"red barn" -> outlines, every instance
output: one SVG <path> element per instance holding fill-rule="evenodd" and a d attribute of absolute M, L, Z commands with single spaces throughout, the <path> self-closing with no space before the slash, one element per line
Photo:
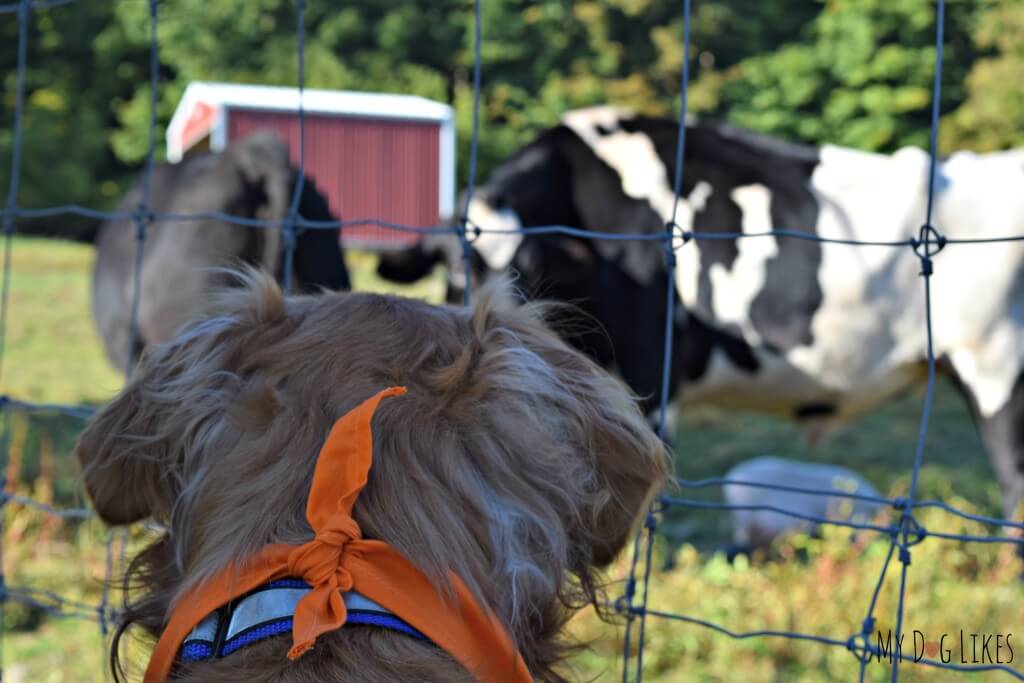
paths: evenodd
<path fill-rule="evenodd" d="M 303 95 L 305 126 L 304 164 L 306 172 L 326 196 L 333 214 L 341 220 L 374 219 L 414 226 L 432 226 L 454 211 L 455 181 L 455 133 L 453 111 L 450 106 L 417 96 L 305 89 Z M 289 145 L 292 160 L 297 166 L 299 158 L 298 88 L 195 82 L 189 84 L 166 131 L 168 161 L 179 162 L 190 149 L 222 150 L 233 141 L 261 129 L 276 130 Z M 418 241 L 419 235 L 369 225 L 345 229 L 342 236 L 347 247 L 394 248 Z"/>

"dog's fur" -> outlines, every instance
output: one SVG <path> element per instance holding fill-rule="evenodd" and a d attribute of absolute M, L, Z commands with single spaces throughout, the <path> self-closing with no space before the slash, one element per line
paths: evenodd
<path fill-rule="evenodd" d="M 446 571 L 453 569 L 507 626 L 536 680 L 563 681 L 558 669 L 568 649 L 559 634 L 574 609 L 598 598 L 598 568 L 608 564 L 624 546 L 638 516 L 669 472 L 669 458 L 622 384 L 555 337 L 545 325 L 542 305 L 515 306 L 503 284 L 482 293 L 474 310 L 437 306 L 390 296 L 347 293 L 285 299 L 271 278 L 251 272 L 240 275 L 246 287 L 220 293 L 209 316 L 186 327 L 173 341 L 152 348 L 129 385 L 88 426 L 76 447 L 89 493 L 102 520 L 121 525 L 150 517 L 167 524 L 167 533 L 135 558 L 126 578 L 126 618 L 113 645 L 112 662 L 117 676 L 119 638 L 132 623 L 153 637 L 159 634 L 181 593 L 234 559 L 246 557 L 272 542 L 303 543 L 313 536 L 303 513 L 315 458 L 333 422 L 375 392 L 390 385 L 406 385 L 410 393 L 382 403 L 374 420 L 374 466 L 353 512 L 366 537 L 385 540 L 415 563 L 444 591 Z M 438 648 L 389 631 L 351 626 L 322 636 L 313 650 L 294 663 L 286 659 L 290 636 L 264 641 L 216 662 L 194 664 L 180 673 L 188 681 L 361 681 L 471 681 L 469 674 Z"/>

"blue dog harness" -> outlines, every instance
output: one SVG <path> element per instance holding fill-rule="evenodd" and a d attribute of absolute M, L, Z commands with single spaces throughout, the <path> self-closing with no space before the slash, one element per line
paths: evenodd
<path fill-rule="evenodd" d="M 312 588 L 302 579 L 282 579 L 270 583 L 254 591 L 210 614 L 191 631 L 183 643 L 179 655 L 179 661 L 189 663 L 225 657 L 242 648 L 275 636 L 291 632 L 293 616 L 298 603 Z M 342 595 L 347 609 L 346 624 L 373 626 L 399 632 L 419 640 L 428 640 L 423 634 L 375 602 L 352 590 Z"/>

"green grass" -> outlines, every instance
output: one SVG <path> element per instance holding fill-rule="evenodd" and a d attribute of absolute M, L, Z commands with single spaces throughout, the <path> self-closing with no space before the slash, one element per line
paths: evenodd
<path fill-rule="evenodd" d="M 650 606 L 716 621 L 731 629 L 780 628 L 845 638 L 858 630 L 888 545 L 882 540 L 863 538 L 853 547 L 847 535 L 833 529 L 822 541 L 797 537 L 779 546 L 778 553 L 803 557 L 801 561 L 729 565 L 708 550 L 726 538 L 725 513 L 670 510 L 661 526 Z M 7 348 L 0 392 L 28 401 L 101 404 L 116 392 L 123 379 L 104 357 L 91 320 L 89 301 L 92 249 L 84 245 L 20 238 L 15 240 Z M 691 479 L 720 475 L 743 459 L 768 454 L 844 464 L 862 473 L 884 493 L 899 494 L 908 487 L 922 396 L 917 392 L 891 402 L 814 449 L 804 443 L 795 425 L 765 417 L 701 409 L 682 415 L 673 437 L 680 476 Z M 909 575 L 907 626 L 931 633 L 967 631 L 1022 632 L 1021 586 L 1012 579 L 1017 569 L 1007 548 L 932 540 L 916 547 Z M 647 625 L 646 681 L 813 681 L 856 680 L 856 662 L 850 653 L 813 644 L 770 639 L 733 640 L 690 625 L 651 619 Z M 10 584 L 49 588 L 76 599 L 99 600 L 104 565 L 103 531 L 97 523 L 61 524 L 32 511 L 6 506 L 4 568 Z M 89 621 L 47 619 L 37 612 L 9 605 L 4 615 L 4 665 L 8 681 L 104 681 L 105 658 L 98 627 Z M 998 490 L 976 431 L 958 394 L 944 381 L 938 389 L 920 487 L 922 496 L 944 499 L 986 514 L 999 514 Z M 69 452 L 81 423 L 71 418 L 45 414 L 12 420 L 8 434 L 20 492 L 65 505 L 82 504 Z M 587 611 L 574 621 L 573 632 L 593 645 L 571 662 L 580 679 L 613 680 L 620 669 L 621 627 L 605 624 Z M 356 289 L 394 292 L 438 302 L 444 290 L 441 272 L 414 288 L 397 287 L 375 278 L 373 255 L 355 252 L 347 255 Z M 893 626 L 899 566 L 895 562 L 876 611 L 881 630 Z M 985 531 L 937 512 L 923 516 L 927 526 L 948 531 Z M 907 667 L 900 680 L 961 681 L 961 675 Z M 876 663 L 869 666 L 867 680 L 887 680 L 887 668 Z M 687 497 L 717 498 L 717 491 L 683 491 Z M 1024 637 L 1016 651 L 1015 666 L 1024 671 Z M 1006 680 L 1006 675 L 988 674 L 968 680 Z M 626 566 L 620 563 L 612 575 L 621 576 Z"/>
<path fill-rule="evenodd" d="M 123 373 L 109 364 L 102 350 L 90 312 L 93 250 L 81 244 L 34 238 L 15 238 L 12 254 L 12 273 L 3 374 L 0 392 L 33 402 L 78 403 L 96 404 L 104 402 L 114 395 L 123 382 Z M 443 294 L 443 275 L 440 271 L 415 287 L 403 287 L 379 279 L 373 269 L 375 256 L 365 252 L 354 252 L 347 256 L 356 289 L 396 293 L 439 301 Z"/>
<path fill-rule="evenodd" d="M 122 376 L 107 361 L 100 346 L 90 312 L 92 250 L 77 244 L 37 239 L 17 238 L 12 253 L 12 273 L 3 374 L 0 390 L 15 397 L 38 402 L 98 403 L 108 400 L 122 384 Z"/>

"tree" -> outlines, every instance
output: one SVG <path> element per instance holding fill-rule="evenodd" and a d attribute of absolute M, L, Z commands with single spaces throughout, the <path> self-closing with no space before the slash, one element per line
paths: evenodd
<path fill-rule="evenodd" d="M 721 88 L 721 99 L 716 111 L 740 125 L 796 140 L 833 143 L 875 151 L 890 151 L 905 145 L 927 146 L 934 61 L 934 3 L 928 0 L 828 0 L 807 30 L 807 40 L 790 43 L 771 53 L 749 57 L 730 69 Z M 948 3 L 941 111 L 950 112 L 963 98 L 963 82 L 975 53 L 970 37 L 976 0 L 964 0 Z"/>
<path fill-rule="evenodd" d="M 1024 32 L 1024 0 L 986 0 L 979 12 L 977 26 L 973 36 L 975 46 L 984 53 L 974 64 L 966 78 L 966 100 L 948 119 L 943 132 L 943 147 L 949 151 L 963 146 L 980 151 L 994 150 L 1024 145 Z"/>
<path fill-rule="evenodd" d="M 99 51 L 92 41 L 113 22 L 113 6 L 107 2 L 80 3 L 48 10 L 37 10 L 31 15 L 25 75 L 25 107 L 22 125 L 23 148 L 18 205 L 31 208 L 72 203 L 107 206 L 119 196 L 125 171 L 108 146 L 108 139 L 119 124 L 111 105 L 132 93 L 144 70 L 145 54 L 127 49 L 123 43 L 111 42 Z M 0 43 L 6 47 L 0 54 L 0 72 L 3 78 L 3 106 L 0 110 L 0 186 L 5 200 L 9 177 L 17 78 L 16 53 L 19 26 L 14 14 L 0 15 Z M 21 221 L 19 226 L 88 237 L 94 221 L 66 217 L 44 224 Z"/>

